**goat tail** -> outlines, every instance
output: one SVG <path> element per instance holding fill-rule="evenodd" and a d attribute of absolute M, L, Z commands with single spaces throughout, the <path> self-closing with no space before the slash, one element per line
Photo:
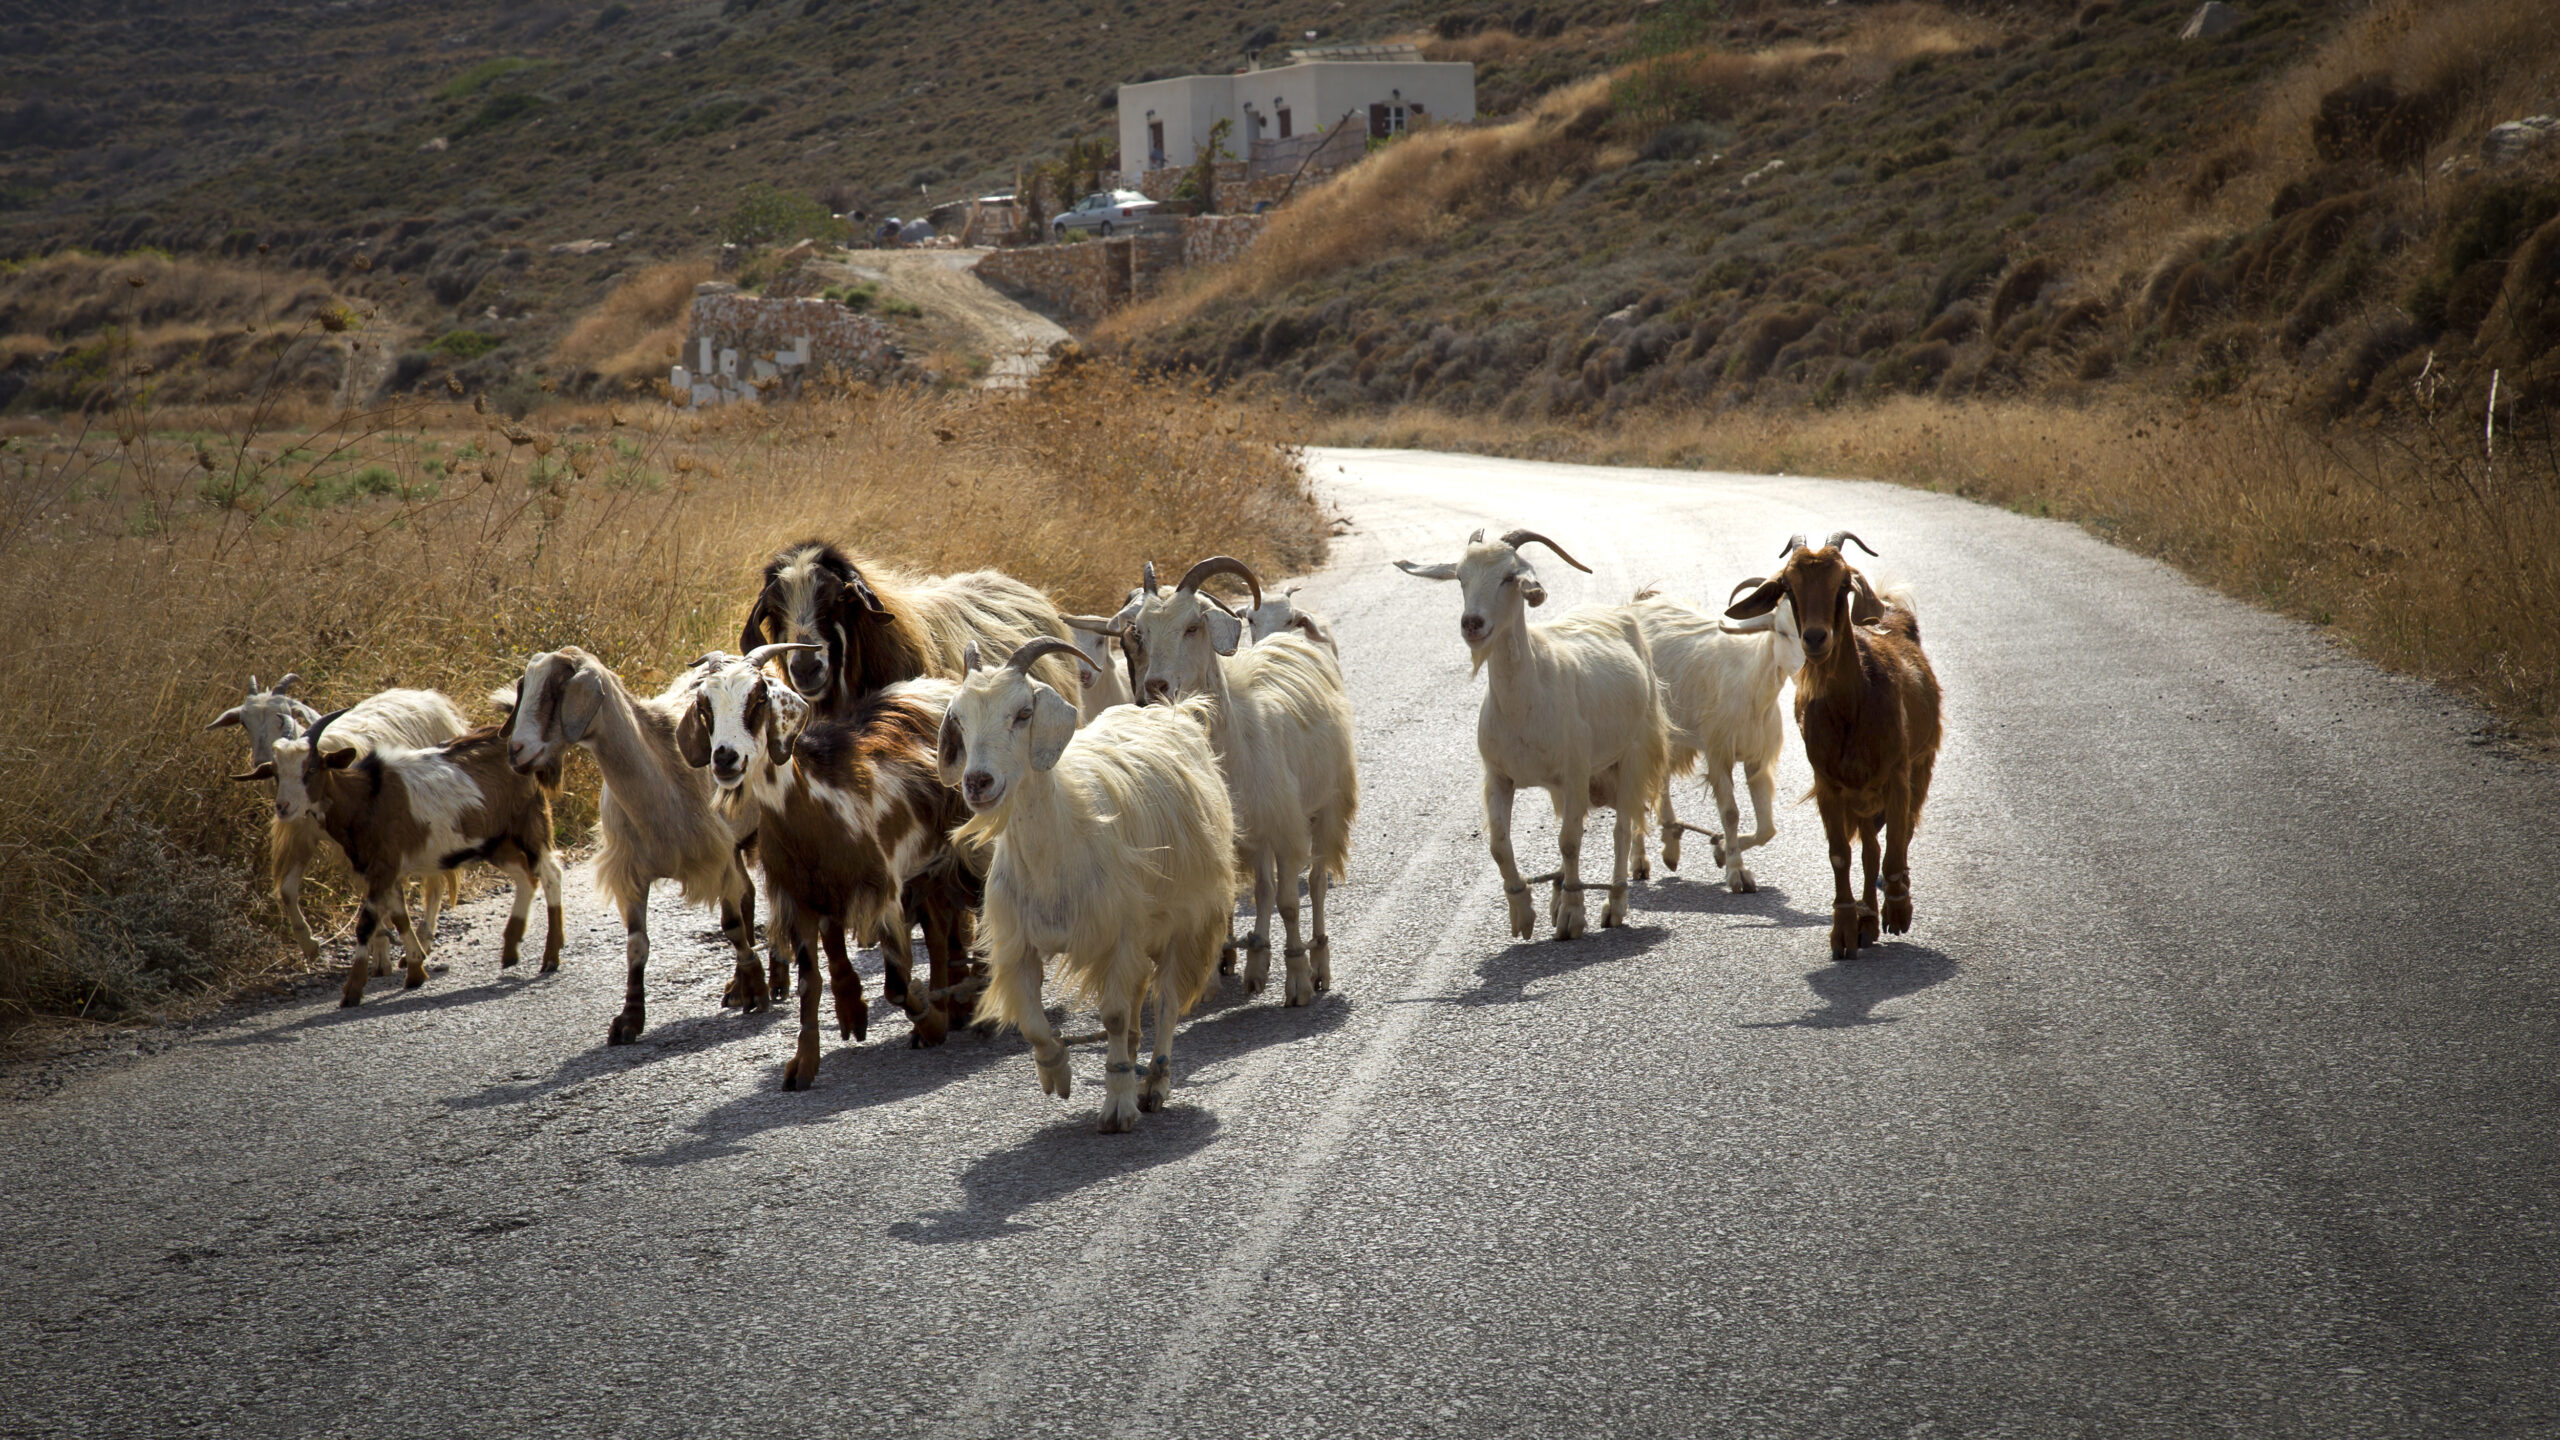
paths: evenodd
<path fill-rule="evenodd" d="M 1914 643 L 1920 643 L 1920 629 L 1915 592 L 1908 581 L 1896 577 L 1874 584 L 1876 595 L 1885 607 L 1885 613 L 1878 623 L 1889 630 L 1902 635 Z"/>

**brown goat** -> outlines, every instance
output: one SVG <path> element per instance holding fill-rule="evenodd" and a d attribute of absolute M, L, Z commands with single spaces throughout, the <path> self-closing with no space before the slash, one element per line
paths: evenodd
<path fill-rule="evenodd" d="M 355 953 L 342 992 L 342 1006 L 358 1005 L 372 968 L 368 954 L 385 945 L 385 925 L 403 940 L 409 989 L 425 983 L 425 951 L 411 926 L 402 894 L 403 876 L 451 871 L 475 859 L 510 870 L 515 886 L 514 908 L 502 937 L 501 968 L 516 965 L 537 877 L 545 892 L 549 924 L 542 970 L 557 970 L 563 939 L 560 862 L 554 848 L 551 803 L 560 783 L 556 765 L 525 776 L 509 766 L 504 735 L 495 728 L 476 729 L 434 749 L 323 749 L 322 738 L 342 711 L 323 717 L 303 736 L 276 744 L 277 817 L 289 821 L 308 815 L 336 842 L 367 889 L 357 924 Z"/>
<path fill-rule="evenodd" d="M 1806 664 L 1796 677 L 1796 711 L 1836 878 L 1831 945 L 1834 959 L 1848 959 L 1883 932 L 1906 933 L 1913 920 L 1907 847 L 1921 819 L 1941 738 L 1941 692 L 1920 641 L 1918 618 L 1908 602 L 1879 597 L 1840 553 L 1843 540 L 1876 553 L 1857 537 L 1843 530 L 1817 549 L 1793 536 L 1780 570 L 1725 612 L 1745 629 L 1765 628 L 1781 596 L 1790 599 L 1801 630 Z M 1852 895 L 1848 852 L 1853 836 L 1862 845 L 1864 898 Z M 1884 886 L 1880 912 L 1878 900 L 1879 859 Z"/>

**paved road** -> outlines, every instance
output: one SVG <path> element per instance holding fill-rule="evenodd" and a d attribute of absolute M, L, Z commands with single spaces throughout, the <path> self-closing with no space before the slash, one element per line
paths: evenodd
<path fill-rule="evenodd" d="M 1363 820 L 1337 915 L 1337 991 L 1306 1012 L 1215 995 L 1180 1036 L 1174 1107 L 1125 1138 L 1090 1134 L 1099 1059 L 1080 1050 L 1074 1102 L 1046 1100 L 1016 1038 L 911 1053 L 885 1010 L 867 1046 L 831 1050 L 813 1094 L 779 1092 L 786 1024 L 716 1010 L 722 962 L 701 920 L 663 912 L 653 1032 L 627 1051 L 600 1044 L 620 991 L 614 923 L 576 898 L 567 970 L 497 979 L 485 908 L 448 975 L 342 1013 L 320 987 L 0 1108 L 0 1429 L 12 1434 L 1242 1436 L 2560 1434 L 2560 1242 L 2554 1234 L 2560 779 L 2477 740 L 2475 713 L 2063 527 L 1895 488 L 1807 480 L 1588 470 L 1407 454 L 1317 453 L 1319 479 L 1359 525 L 1305 594 L 1336 620 L 1362 726 Z M 1559 602 L 1618 598 L 1648 580 L 1719 597 L 1795 532 L 1857 527 L 1916 588 L 1950 704 L 1948 741 L 1915 859 L 1916 931 L 1849 966 L 1827 961 L 1828 870 L 1811 807 L 1786 807 L 1753 896 L 1678 876 L 1639 889 L 1633 928 L 1568 944 L 1510 942 L 1478 827 L 1474 707 L 1452 592 L 1393 572 L 1393 558 L 1442 559 L 1485 523 L 1545 528 L 1600 572 L 1542 571 Z M 1551 847 L 1545 805 L 1523 800 L 1523 857 Z"/>

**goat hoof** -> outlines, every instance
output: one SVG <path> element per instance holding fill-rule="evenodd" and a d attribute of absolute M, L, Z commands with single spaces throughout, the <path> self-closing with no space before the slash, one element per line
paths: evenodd
<path fill-rule="evenodd" d="M 1906 933 L 1910 930 L 1913 916 L 1912 904 L 1908 897 L 1889 898 L 1885 901 L 1883 913 L 1883 926 L 1886 931 L 1896 934 Z"/>
<path fill-rule="evenodd" d="M 1631 878 L 1636 881 L 1649 881 L 1651 877 L 1651 870 L 1649 861 L 1639 856 L 1631 869 Z"/>
<path fill-rule="evenodd" d="M 1230 940 L 1221 947 L 1218 970 L 1222 976 L 1232 976 L 1236 973 L 1237 961 L 1237 946 Z"/>
<path fill-rule="evenodd" d="M 1878 944 L 1880 939 L 1880 931 L 1878 918 L 1873 912 L 1862 912 L 1859 918 L 1857 928 L 1858 944 L 1862 947 L 1872 947 Z"/>
<path fill-rule="evenodd" d="M 544 974 L 556 973 L 560 968 L 560 960 L 556 957 L 547 957 L 540 967 L 539 973 Z"/>
<path fill-rule="evenodd" d="M 1727 883 L 1730 893 L 1755 893 L 1757 889 L 1756 883 L 1747 870 L 1737 869 L 1728 873 Z"/>
<path fill-rule="evenodd" d="M 1099 1131 L 1104 1134 L 1128 1133 L 1134 1129 L 1137 1107 L 1132 1097 L 1117 1097 L 1106 1102 L 1101 1115 Z"/>
<path fill-rule="evenodd" d="M 1854 905 L 1836 905 L 1830 938 L 1834 960 L 1845 960 L 1853 957 L 1859 945 L 1860 918 Z"/>
<path fill-rule="evenodd" d="M 499 963 L 501 969 L 514 968 L 522 962 L 520 956 L 511 954 L 503 954 Z"/>
<path fill-rule="evenodd" d="M 403 983 L 404 990 L 413 990 L 423 987 L 428 977 L 422 972 L 405 975 Z"/>
<path fill-rule="evenodd" d="M 342 993 L 340 1008 L 351 1008 L 361 1005 L 362 996 L 360 992 Z"/>
<path fill-rule="evenodd" d="M 617 1016 L 608 1029 L 608 1045 L 621 1045 L 633 1043 L 645 1029 L 645 1017 L 640 1011 L 627 1010 Z"/>
<path fill-rule="evenodd" d="M 1663 836 L 1661 847 L 1662 861 L 1666 871 L 1677 871 L 1680 863 L 1681 848 L 1677 832 Z M 1645 878 L 1641 873 L 1637 878 Z"/>
<path fill-rule="evenodd" d="M 1534 908 L 1525 894 L 1509 896 L 1509 910 L 1510 932 L 1513 937 L 1525 940 L 1534 938 L 1535 928 Z"/>
<path fill-rule="evenodd" d="M 948 1036 L 951 1020 L 939 1007 L 928 1005 L 911 1018 L 910 1048 L 927 1048 L 940 1045 Z"/>
<path fill-rule="evenodd" d="M 1303 1007 L 1311 1004 L 1315 993 L 1315 987 L 1311 978 L 1299 977 L 1291 977 L 1287 983 L 1286 994 L 1286 1003 L 1288 1007 Z"/>
<path fill-rule="evenodd" d="M 1072 1088 L 1072 1074 L 1066 1056 L 1062 1053 L 1054 1065 L 1044 1061 L 1037 1064 L 1038 1077 L 1043 1091 L 1063 1100 L 1071 1097 Z"/>

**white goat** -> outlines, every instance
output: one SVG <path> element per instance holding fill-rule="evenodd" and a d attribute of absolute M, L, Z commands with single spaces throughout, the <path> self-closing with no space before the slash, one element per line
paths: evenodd
<path fill-rule="evenodd" d="M 1066 641 L 1034 639 L 997 670 L 980 669 L 973 646 L 962 686 L 946 711 L 938 742 L 938 769 L 974 813 L 957 838 L 992 843 L 982 918 L 991 975 L 978 1018 L 1018 1026 L 1032 1047 L 1043 1090 L 1064 1099 L 1072 1092 L 1067 1051 L 1043 1011 L 1042 990 L 1047 957 L 1065 954 L 1064 972 L 1100 1010 L 1109 1044 L 1101 1127 L 1107 1133 L 1132 1129 L 1137 1111 L 1159 1109 L 1169 1094 L 1173 1025 L 1206 987 L 1235 894 L 1235 818 L 1207 735 L 1210 701 L 1114 708 L 1079 732 L 1073 703 L 1026 672 Z M 1155 1002 L 1154 1058 L 1141 1091 L 1134 1066 L 1143 1005 L 1152 986 Z"/>
<path fill-rule="evenodd" d="M 1133 704 L 1133 696 L 1125 669 L 1125 660 L 1110 630 L 1118 617 L 1067 615 L 1062 617 L 1070 628 L 1068 633 L 1078 655 L 1077 671 L 1080 684 L 1078 707 L 1080 725 L 1087 724 L 1109 707 Z"/>
<path fill-rule="evenodd" d="M 516 965 L 537 875 L 546 893 L 549 923 L 542 970 L 557 970 L 563 937 L 560 864 L 554 846 L 550 803 L 559 783 L 556 767 L 530 778 L 510 768 L 496 729 L 475 730 L 434 749 L 404 749 L 381 742 L 366 755 L 324 744 L 338 712 L 318 718 L 306 735 L 276 743 L 277 811 L 280 819 L 315 817 L 367 887 L 356 928 L 356 950 L 341 996 L 344 1007 L 361 1003 L 370 955 L 377 960 L 387 944 L 385 926 L 401 935 L 410 989 L 426 982 L 426 952 L 410 923 L 402 893 L 403 877 L 453 869 L 474 860 L 505 866 L 515 879 L 515 904 L 502 939 L 501 967 Z"/>
<path fill-rule="evenodd" d="M 1803 666 L 1805 655 L 1790 601 L 1783 600 L 1763 619 L 1737 624 L 1647 590 L 1638 592 L 1632 606 L 1663 685 L 1671 725 L 1669 763 L 1658 800 L 1665 867 L 1678 869 L 1682 830 L 1708 836 L 1728 888 L 1740 894 L 1757 888 L 1741 856 L 1775 837 L 1774 780 L 1786 733 L 1778 696 L 1789 678 Z M 1673 807 L 1672 782 L 1704 763 L 1722 829 L 1714 832 L 1680 822 Z M 1755 812 L 1756 831 L 1742 837 L 1731 771 L 1737 764 L 1743 768 Z M 1638 834 L 1636 876 L 1646 875 L 1642 834 Z M 1744 581 L 1737 591 L 1758 588 L 1762 578 Z"/>
<path fill-rule="evenodd" d="M 710 778 L 687 759 L 702 737 L 684 734 L 705 670 L 691 666 L 654 699 L 634 696 L 611 669 L 580 648 L 565 647 L 531 657 L 509 701 L 505 729 L 507 761 L 521 774 L 562 764 L 572 746 L 588 749 L 602 774 L 595 869 L 597 891 L 618 908 L 626 925 L 626 1004 L 608 1028 L 608 1044 L 630 1044 L 646 1027 L 647 898 L 654 881 L 674 880 L 687 904 L 718 907 L 722 930 L 737 959 L 728 1002 L 761 1011 L 771 1000 L 766 971 L 753 952 L 754 888 L 740 850 L 753 832 L 739 833 L 717 808 Z M 751 664 L 796 648 L 781 644 L 748 656 Z"/>
<path fill-rule="evenodd" d="M 1523 940 L 1535 934 L 1529 885 L 1553 880 L 1549 916 L 1558 940 L 1573 939 L 1586 930 L 1579 855 L 1588 808 L 1609 805 L 1617 812 L 1614 866 L 1601 921 L 1605 928 L 1626 922 L 1630 868 L 1643 816 L 1659 791 L 1668 758 L 1668 722 L 1646 639 L 1629 606 L 1584 606 L 1543 625 L 1529 625 L 1525 607 L 1543 605 L 1547 594 L 1519 547 L 1543 543 L 1568 564 L 1590 573 L 1552 541 L 1532 531 L 1515 530 L 1490 543 L 1479 529 L 1459 562 L 1424 566 L 1396 561 L 1409 575 L 1462 584 L 1461 634 L 1477 667 L 1492 666 L 1479 717 L 1476 737 L 1485 770 L 1484 801 L 1490 849 L 1506 886 L 1511 932 Z M 1514 792 L 1522 784 L 1546 790 L 1558 809 L 1561 869 L 1525 881 L 1517 869 L 1510 835 Z"/>
<path fill-rule="evenodd" d="M 373 695 L 346 710 L 329 731 L 333 746 L 367 754 L 376 743 L 420 749 L 438 746 L 471 728 L 452 700 L 433 690 L 393 689 Z M 253 675 L 245 701 L 216 717 L 205 729 L 240 727 L 250 742 L 252 769 L 230 777 L 238 782 L 274 778 L 274 746 L 281 740 L 298 738 L 320 717 L 312 707 L 288 695 L 301 678 L 289 672 L 270 689 L 262 689 Z M 301 879 L 326 836 L 318 821 L 306 816 L 291 820 L 270 818 L 271 873 L 288 934 L 307 959 L 316 959 L 320 949 L 300 904 Z M 431 942 L 440 905 L 459 902 L 459 874 L 432 871 L 421 878 L 420 928 Z"/>
<path fill-rule="evenodd" d="M 1332 980 L 1325 908 L 1329 881 L 1345 874 L 1350 830 L 1359 804 L 1352 717 L 1339 667 L 1328 653 L 1294 631 L 1239 649 L 1245 622 L 1198 588 L 1213 575 L 1235 575 L 1253 589 L 1257 609 L 1263 608 L 1259 582 L 1246 564 L 1220 555 L 1194 564 L 1171 591 L 1145 593 L 1123 632 L 1124 643 L 1142 662 L 1141 698 L 1150 705 L 1202 696 L 1212 701 L 1210 736 L 1225 777 L 1237 824 L 1240 859 L 1253 876 L 1256 924 L 1246 948 L 1245 986 L 1258 993 L 1269 975 L 1271 919 L 1276 906 L 1284 926 L 1285 1002 L 1306 1006 Z M 1305 875 L 1311 904 L 1312 945 L 1302 943 L 1297 900 L 1300 876 Z"/>
<path fill-rule="evenodd" d="M 1328 625 L 1321 614 L 1293 602 L 1298 586 L 1290 586 L 1280 595 L 1259 602 L 1247 616 L 1252 641 L 1257 644 L 1277 634 L 1295 632 L 1324 649 L 1339 662 L 1339 650 Z"/>

